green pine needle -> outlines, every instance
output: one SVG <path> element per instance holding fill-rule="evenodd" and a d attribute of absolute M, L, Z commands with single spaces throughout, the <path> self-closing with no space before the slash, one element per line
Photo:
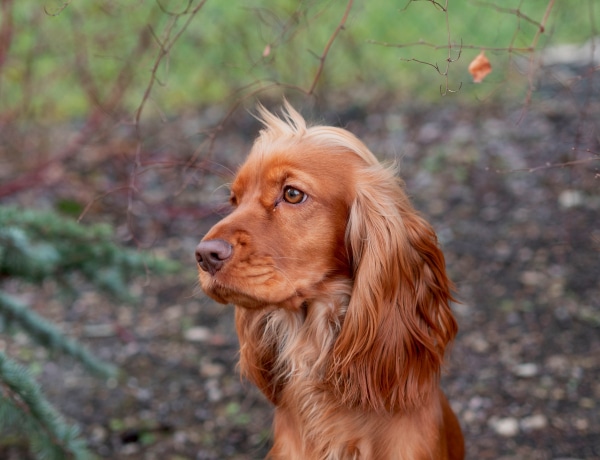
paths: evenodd
<path fill-rule="evenodd" d="M 86 226 L 56 213 L 17 208 L 13 206 L 0 206 L 0 282 L 5 279 L 16 279 L 22 282 L 19 286 L 26 284 L 36 286 L 50 278 L 67 293 L 76 296 L 83 282 L 100 293 L 119 301 L 131 302 L 136 299 L 129 286 L 134 279 L 152 273 L 173 273 L 179 266 L 171 261 L 154 257 L 152 254 L 116 244 L 111 226 L 100 224 Z M 8 428 L 27 437 L 30 450 L 39 459 L 85 459 L 91 457 L 76 427 L 67 424 L 56 410 L 46 401 L 39 387 L 24 368 L 16 364 L 0 352 L 0 430 Z M 0 330 L 13 326 L 19 328 L 39 344 L 51 350 L 56 350 L 76 359 L 93 372 L 105 377 L 116 375 L 116 367 L 97 358 L 77 342 L 65 336 L 56 326 L 33 311 L 23 302 L 3 291 L 0 283 Z"/>

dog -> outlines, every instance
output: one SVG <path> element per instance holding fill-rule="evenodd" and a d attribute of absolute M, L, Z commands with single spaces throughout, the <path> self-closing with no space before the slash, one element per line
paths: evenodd
<path fill-rule="evenodd" d="M 376 460 L 458 460 L 464 458 L 464 442 L 459 423 L 439 385 L 445 349 L 457 334 L 457 323 L 451 312 L 452 288 L 434 230 L 413 208 L 393 167 L 384 167 L 360 140 L 342 127 L 310 126 L 286 100 L 280 117 L 259 106 L 258 114 L 264 126 L 230 187 L 232 212 L 210 230 L 196 248 L 200 284 L 208 296 L 223 304 L 235 304 L 235 322 L 240 344 L 240 370 L 275 406 L 272 447 L 267 458 L 293 460 L 371 459 Z"/>

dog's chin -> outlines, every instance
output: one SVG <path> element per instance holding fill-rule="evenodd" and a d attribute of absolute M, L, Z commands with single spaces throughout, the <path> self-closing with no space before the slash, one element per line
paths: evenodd
<path fill-rule="evenodd" d="M 216 301 L 222 304 L 232 304 L 239 307 L 251 310 L 256 310 L 266 308 L 281 308 L 293 310 L 300 309 L 305 301 L 304 297 L 296 294 L 289 296 L 282 295 L 278 296 L 272 295 L 267 298 L 263 298 L 248 294 L 238 289 L 222 285 L 213 280 L 210 283 L 202 284 L 203 289 L 207 295 Z"/>

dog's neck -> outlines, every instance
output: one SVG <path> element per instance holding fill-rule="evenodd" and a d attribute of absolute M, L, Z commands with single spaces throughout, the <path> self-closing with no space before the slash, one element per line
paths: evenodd
<path fill-rule="evenodd" d="M 326 294 L 321 294 L 316 300 L 304 300 L 301 308 L 293 310 L 283 309 L 272 310 L 268 315 L 263 333 L 265 337 L 277 337 L 277 345 L 278 353 L 276 365 L 276 374 L 282 383 L 294 378 L 309 378 L 313 381 L 318 381 L 323 375 L 331 349 L 340 331 L 350 298 L 351 284 L 347 279 L 328 283 Z"/>

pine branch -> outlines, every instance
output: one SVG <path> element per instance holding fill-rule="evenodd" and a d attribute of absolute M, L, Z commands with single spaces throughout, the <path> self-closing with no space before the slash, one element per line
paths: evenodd
<path fill-rule="evenodd" d="M 16 299 L 0 291 L 0 318 L 2 316 L 7 324 L 15 324 L 21 328 L 34 340 L 39 344 L 56 351 L 62 352 L 74 358 L 80 362 L 91 371 L 99 375 L 107 377 L 114 376 L 117 372 L 115 367 L 105 362 L 98 359 L 79 343 L 64 336 L 62 332 L 49 322 L 30 310 L 27 305 L 21 303 Z"/>
<path fill-rule="evenodd" d="M 71 459 L 84 460 L 92 457 L 85 447 L 84 443 L 79 437 L 79 431 L 76 426 L 68 425 L 61 416 L 44 397 L 39 387 L 24 368 L 12 362 L 0 351 L 0 428 L 16 427 L 28 437 L 32 450 L 38 459 L 58 460 Z"/>
<path fill-rule="evenodd" d="M 68 290 L 77 291 L 74 275 L 78 274 L 99 290 L 120 300 L 129 302 L 135 299 L 126 286 L 135 276 L 146 275 L 148 270 L 163 273 L 174 271 L 178 266 L 174 262 L 155 258 L 150 254 L 114 244 L 111 226 L 100 224 L 86 226 L 55 213 L 21 209 L 14 207 L 0 206 L 0 278 L 7 276 L 19 278 L 37 285 L 47 278 L 53 278 Z"/>
<path fill-rule="evenodd" d="M 86 226 L 55 213 L 0 206 L 0 281 L 4 278 L 14 278 L 36 285 L 50 278 L 75 295 L 81 288 L 81 282 L 85 281 L 100 292 L 125 301 L 134 300 L 128 283 L 137 276 L 146 275 L 149 270 L 162 273 L 173 272 L 178 265 L 165 259 L 158 259 L 145 252 L 123 247 L 114 243 L 112 229 L 107 225 Z M 64 423 L 61 417 L 44 399 L 38 387 L 25 371 L 0 353 L 0 428 L 10 425 L 17 432 L 26 434 L 31 450 L 44 459 L 86 458 L 88 455 L 83 442 L 78 439 L 76 429 Z M 97 358 L 75 341 L 67 337 L 55 326 L 31 310 L 28 306 L 0 289 L 0 326 L 17 326 L 39 344 L 49 349 L 59 351 L 73 357 L 94 373 L 104 376 L 116 375 L 115 367 Z"/>

